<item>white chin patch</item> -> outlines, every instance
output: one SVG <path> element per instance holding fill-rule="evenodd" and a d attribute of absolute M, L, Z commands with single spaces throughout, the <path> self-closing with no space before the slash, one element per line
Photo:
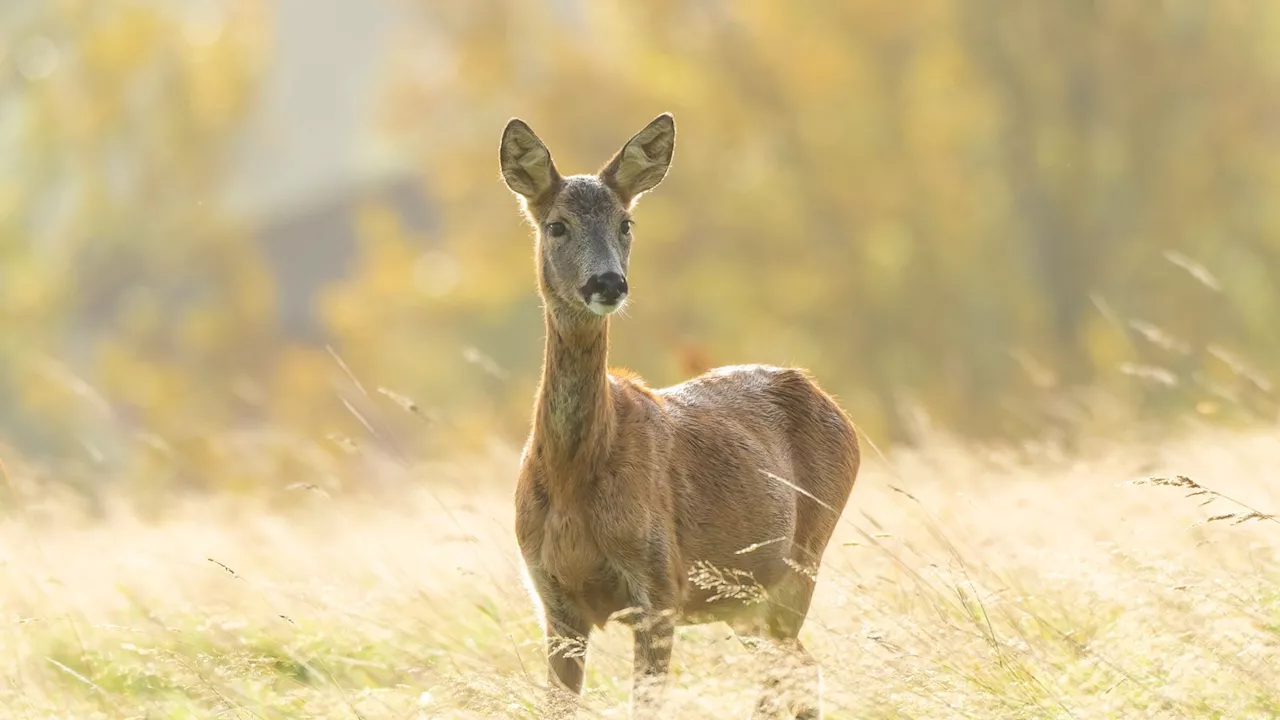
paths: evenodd
<path fill-rule="evenodd" d="M 587 304 L 588 308 L 595 314 L 601 316 L 606 316 L 620 311 L 626 304 L 626 297 L 619 302 L 612 305 L 605 304 L 595 299 Z"/>

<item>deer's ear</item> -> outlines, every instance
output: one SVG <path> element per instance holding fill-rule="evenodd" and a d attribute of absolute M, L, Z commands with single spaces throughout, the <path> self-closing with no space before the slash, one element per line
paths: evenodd
<path fill-rule="evenodd" d="M 530 200 L 537 198 L 558 182 L 560 178 L 547 148 L 528 125 L 521 120 L 514 118 L 507 123 L 502 136 L 500 148 L 500 167 L 505 183 L 510 190 Z"/>
<path fill-rule="evenodd" d="M 676 135 L 674 119 L 670 113 L 664 113 L 656 118 L 629 140 L 600 173 L 600 178 L 619 195 L 625 204 L 629 204 L 642 194 L 655 187 L 663 180 L 672 161 Z"/>

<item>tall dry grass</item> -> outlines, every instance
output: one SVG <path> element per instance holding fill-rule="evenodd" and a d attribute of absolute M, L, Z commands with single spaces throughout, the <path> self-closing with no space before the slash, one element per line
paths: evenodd
<path fill-rule="evenodd" d="M 821 571 L 818 593 L 802 637 L 824 667 L 824 710 L 831 718 L 1266 718 L 1280 716 L 1280 530 L 1264 517 L 1233 525 L 1240 515 L 1204 524 L 1205 517 L 1280 509 L 1280 436 L 1275 429 L 1251 434 L 1202 433 L 1160 445 L 1096 444 L 1074 460 L 1042 447 L 1013 452 L 975 451 L 940 437 L 918 451 L 869 458 Z M 508 449 L 467 463 L 368 465 L 360 493 L 302 485 L 294 507 L 205 499 L 176 504 L 152 521 L 118 507 L 95 519 L 27 483 L 37 470 L 12 467 L 7 512 L 0 527 L 0 718 L 356 718 L 534 717 L 544 675 L 540 632 L 521 578 L 511 527 L 511 491 L 517 457 Z M 755 699 L 754 674 L 761 663 L 721 625 L 679 630 L 670 700 L 675 717 L 746 717 Z M 621 627 L 592 637 L 584 714 L 624 716 L 630 676 L 630 638 Z M 1174 489 L 1125 484 L 1155 476 L 1217 493 L 1188 499 Z"/>

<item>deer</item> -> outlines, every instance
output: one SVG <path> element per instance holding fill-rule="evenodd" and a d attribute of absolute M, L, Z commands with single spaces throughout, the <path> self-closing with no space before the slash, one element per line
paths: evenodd
<path fill-rule="evenodd" d="M 522 119 L 510 119 L 500 142 L 500 174 L 534 232 L 536 281 L 543 308 L 545 339 L 541 376 L 514 495 L 516 538 L 532 600 L 540 609 L 548 666 L 548 706 L 554 714 L 571 713 L 582 694 L 589 634 L 613 620 L 629 625 L 635 635 L 630 714 L 651 717 L 665 700 L 676 625 L 724 621 L 746 645 L 778 652 L 810 679 L 788 685 L 785 678 L 769 678 L 756 707 L 757 716 L 821 717 L 821 669 L 799 639 L 816 586 L 818 566 L 854 486 L 861 459 L 857 431 L 848 415 L 805 369 L 763 365 L 721 366 L 677 385 L 653 390 L 633 373 L 608 369 L 609 320 L 626 306 L 636 201 L 664 180 L 672 161 L 676 135 L 674 116 L 664 112 L 636 134 L 595 174 L 561 175 L 546 145 Z M 715 583 L 728 577 L 751 592 L 726 592 Z"/>

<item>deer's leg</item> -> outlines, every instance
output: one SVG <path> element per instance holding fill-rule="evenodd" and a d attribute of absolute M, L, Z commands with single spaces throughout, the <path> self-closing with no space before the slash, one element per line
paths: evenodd
<path fill-rule="evenodd" d="M 634 628 L 634 649 L 632 707 L 634 715 L 656 713 L 661 705 L 669 673 L 674 637 L 674 611 L 670 608 L 653 608 L 641 614 Z"/>
<path fill-rule="evenodd" d="M 784 580 L 771 590 L 765 614 L 765 643 L 769 662 L 764 692 L 757 704 L 754 717 L 781 717 L 815 720 L 821 717 L 821 669 L 798 637 L 810 604 L 815 585 L 814 579 L 803 573 L 792 570 Z"/>
<path fill-rule="evenodd" d="M 816 720 L 820 719 L 821 670 L 812 656 L 797 638 L 787 639 L 770 638 L 763 655 L 768 661 L 763 691 L 756 705 L 752 718 L 795 718 L 801 720 Z"/>
<path fill-rule="evenodd" d="M 573 602 L 563 593 L 552 579 L 541 574 L 531 572 L 535 587 L 544 606 L 546 625 L 546 647 L 548 662 L 548 701 L 553 714 L 562 714 L 571 708 L 582 691 L 585 669 L 587 645 L 591 626 L 582 616 Z"/>
<path fill-rule="evenodd" d="M 627 583 L 629 602 L 631 606 L 630 619 L 634 635 L 632 713 L 633 717 L 658 716 L 669 675 L 674 636 L 676 609 L 674 586 L 665 570 L 659 567 L 656 571 L 643 574 L 623 572 L 623 579 Z"/>
<path fill-rule="evenodd" d="M 586 654 L 590 625 L 579 617 L 576 612 L 561 609 L 547 612 L 547 648 L 549 668 L 548 679 L 576 695 L 581 693 L 585 671 Z"/>

